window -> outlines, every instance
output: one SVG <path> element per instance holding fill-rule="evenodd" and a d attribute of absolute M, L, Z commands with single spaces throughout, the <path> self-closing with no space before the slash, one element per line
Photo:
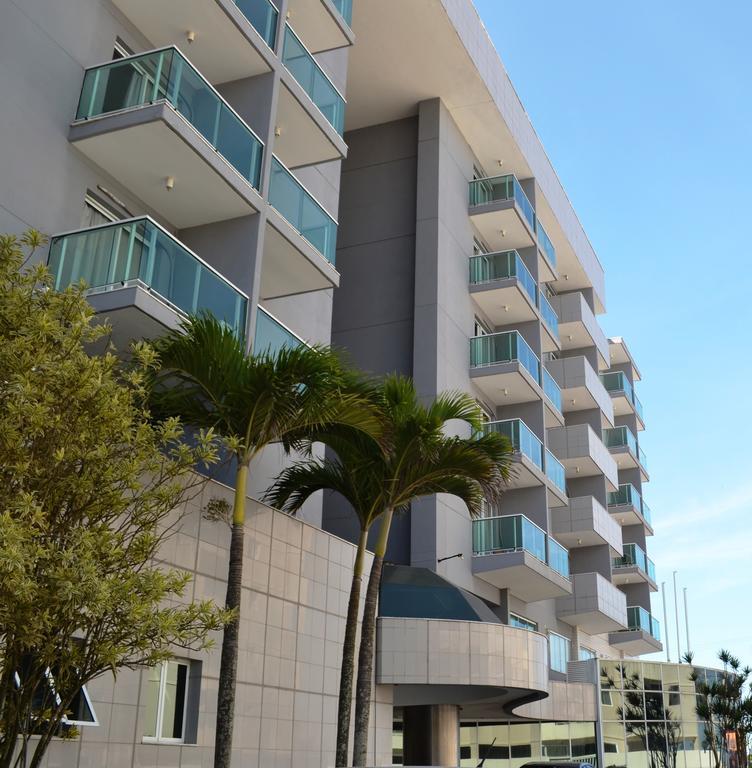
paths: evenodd
<path fill-rule="evenodd" d="M 581 646 L 579 650 L 579 660 L 582 661 L 598 658 L 596 652 L 588 648 Z"/>
<path fill-rule="evenodd" d="M 115 41 L 112 59 L 113 60 L 130 57 L 135 52 L 118 36 Z"/>
<path fill-rule="evenodd" d="M 490 334 L 491 332 L 485 323 L 476 316 L 474 319 L 474 336 L 482 336 Z"/>
<path fill-rule="evenodd" d="M 530 620 L 515 614 L 511 613 L 509 615 L 509 625 L 531 631 L 538 631 L 538 624 Z"/>
<path fill-rule="evenodd" d="M 149 670 L 146 685 L 146 722 L 144 740 L 180 743 L 184 741 L 186 713 L 188 693 L 189 663 L 184 661 L 167 661 Z"/>
<path fill-rule="evenodd" d="M 549 642 L 550 664 L 551 669 L 559 672 L 566 673 L 570 654 L 570 643 L 569 639 L 554 632 L 549 632 Z"/>
<path fill-rule="evenodd" d="M 88 692 L 84 684 L 75 693 L 61 721 L 62 726 L 98 726 L 99 722 Z M 48 667 L 45 673 L 48 686 L 35 689 L 32 696 L 32 707 L 34 711 L 39 712 L 50 708 L 61 707 L 61 698 L 56 688 L 55 679 L 55 674 L 52 669 Z M 21 687 L 21 677 L 17 671 L 14 676 L 16 686 Z"/>
<path fill-rule="evenodd" d="M 87 193 L 84 202 L 84 210 L 82 216 L 82 228 L 96 227 L 100 225 L 107 224 L 116 221 L 121 217 L 111 208 L 100 199 L 91 193 Z"/>
<path fill-rule="evenodd" d="M 487 178 L 487 174 L 480 168 L 477 165 L 473 165 L 473 180 L 475 180 Z"/>
<path fill-rule="evenodd" d="M 473 241 L 473 255 L 479 255 L 488 254 L 489 250 L 476 236 Z"/>

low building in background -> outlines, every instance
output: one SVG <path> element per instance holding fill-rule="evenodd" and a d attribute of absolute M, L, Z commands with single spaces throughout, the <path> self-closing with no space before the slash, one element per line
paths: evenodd
<path fill-rule="evenodd" d="M 461 712 L 460 737 L 460 766 L 474 768 L 485 758 L 484 768 L 521 768 L 526 762 L 568 760 L 591 763 L 602 768 L 714 768 L 715 760 L 705 735 L 706 724 L 696 714 L 696 687 L 691 675 L 696 672 L 700 680 L 713 680 L 719 670 L 662 662 L 592 660 L 570 663 L 570 678 L 594 680 L 587 685 L 588 693 L 597 696 L 589 705 L 589 714 L 568 712 L 564 705 L 541 719 L 474 719 Z M 403 723 L 398 710 L 393 737 L 394 762 L 402 763 Z M 524 707 L 517 710 L 519 716 L 535 714 Z M 729 765 L 728 753 L 721 755 L 723 766 Z"/>

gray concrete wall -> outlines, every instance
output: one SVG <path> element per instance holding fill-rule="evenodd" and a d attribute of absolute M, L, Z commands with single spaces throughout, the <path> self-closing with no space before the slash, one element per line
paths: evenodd
<path fill-rule="evenodd" d="M 358 366 L 376 374 L 395 372 L 412 375 L 413 307 L 415 264 L 415 220 L 417 141 L 417 121 L 409 119 L 348 133 L 345 138 L 350 148 L 342 169 L 337 261 L 342 280 L 335 301 L 332 323 L 332 345 L 346 348 L 351 359 Z"/>
<path fill-rule="evenodd" d="M 308 765 L 318 768 L 333 765 L 341 649 L 355 547 L 312 526 L 257 504 L 249 498 L 243 585 L 233 762 L 243 766 Z M 100 725 L 81 728 L 80 739 L 52 742 L 44 767 L 75 768 L 194 768 L 212 765 L 220 648 L 198 653 L 175 648 L 177 657 L 191 662 L 192 679 L 189 685 L 189 718 L 195 718 L 193 731 L 182 744 L 144 742 L 148 669 L 123 670 L 116 679 L 105 675 L 88 686 Z M 186 598 L 224 601 L 230 530 L 224 523 L 206 521 L 200 512 L 210 498 L 232 499 L 232 489 L 211 482 L 198 497 L 175 512 L 175 529 L 159 552 L 165 564 L 191 572 L 193 576 Z M 375 685 L 369 736 L 369 764 L 385 765 L 391 763 L 392 686 Z"/>

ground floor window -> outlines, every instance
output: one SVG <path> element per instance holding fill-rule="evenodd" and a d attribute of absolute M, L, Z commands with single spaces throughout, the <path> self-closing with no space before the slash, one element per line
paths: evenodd
<path fill-rule="evenodd" d="M 509 617 L 509 625 L 515 627 L 525 629 L 531 631 L 538 631 L 538 624 L 535 622 L 510 612 Z"/>
<path fill-rule="evenodd" d="M 549 632 L 549 643 L 550 669 L 563 673 L 567 673 L 567 665 L 570 655 L 570 643 L 569 639 L 554 632 Z"/>
<path fill-rule="evenodd" d="M 146 684 L 146 721 L 144 739 L 164 742 L 181 743 L 185 738 L 186 714 L 188 699 L 189 669 L 190 663 L 186 661 L 171 660 L 149 669 Z"/>

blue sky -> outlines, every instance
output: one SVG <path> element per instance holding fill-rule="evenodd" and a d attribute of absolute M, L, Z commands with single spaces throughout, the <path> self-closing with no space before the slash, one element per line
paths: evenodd
<path fill-rule="evenodd" d="M 700 663 L 713 663 L 717 650 L 725 646 L 752 665 L 752 355 L 752 269 L 750 247 L 752 224 L 752 102 L 750 95 L 752 4 L 745 0 L 710 3 L 693 0 L 633 0 L 627 4 L 596 0 L 474 0 L 541 139 L 604 266 L 608 314 L 600 318 L 607 335 L 623 335 L 644 376 L 637 389 L 646 411 L 647 430 L 640 440 L 648 458 L 651 481 L 643 493 L 652 510 L 656 536 L 647 542 L 661 581 L 666 581 L 667 601 L 673 607 L 672 572 L 678 570 L 680 608 L 682 586 L 688 586 L 691 645 Z M 653 596 L 653 611 L 664 623 L 660 593 Z M 676 660 L 676 633 L 670 617 L 670 637 L 672 660 Z M 686 650 L 683 613 L 680 619 L 682 650 Z"/>

